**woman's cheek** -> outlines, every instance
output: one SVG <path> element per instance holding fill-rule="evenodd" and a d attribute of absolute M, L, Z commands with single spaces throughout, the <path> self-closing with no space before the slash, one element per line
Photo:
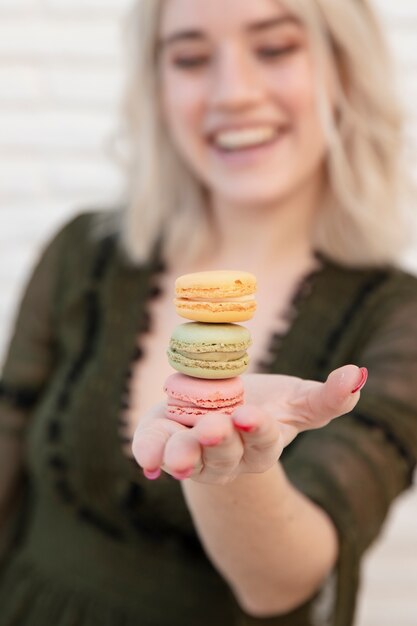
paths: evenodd
<path fill-rule="evenodd" d="M 166 99 L 166 103 L 165 107 L 168 118 L 173 126 L 181 126 L 185 132 L 190 132 L 201 116 L 202 108 L 202 98 L 199 90 L 194 86 L 179 81 L 170 85 L 169 94 Z"/>
<path fill-rule="evenodd" d="M 275 79 L 276 94 L 280 98 L 282 105 L 285 110 L 291 117 L 295 117 L 299 114 L 303 114 L 315 107 L 315 88 L 313 80 L 309 61 L 301 57 L 280 68 L 277 72 Z"/>

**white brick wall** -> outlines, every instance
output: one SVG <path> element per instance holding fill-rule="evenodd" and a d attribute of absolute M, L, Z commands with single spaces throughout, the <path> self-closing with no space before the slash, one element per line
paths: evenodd
<path fill-rule="evenodd" d="M 121 49 L 120 21 L 131 0 L 0 0 L 0 313 L 0 354 L 4 347 L 12 314 L 22 282 L 42 242 L 75 210 L 91 202 L 107 201 L 120 187 L 120 175 L 108 157 L 107 142 L 115 124 L 115 115 L 123 77 Z M 357 626 L 417 626 L 417 503 L 416 492 L 410 492 L 396 506 L 381 541 L 375 546 L 366 561 L 364 583 Z M 410 116 L 409 134 L 412 160 L 417 165 L 417 0 L 374 0 L 382 14 L 398 58 L 402 87 Z M 407 257 L 407 264 L 417 271 L 417 252 L 411 249 Z"/>

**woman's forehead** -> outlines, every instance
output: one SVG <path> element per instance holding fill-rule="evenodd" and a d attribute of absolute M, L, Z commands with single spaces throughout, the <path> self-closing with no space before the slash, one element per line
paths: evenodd
<path fill-rule="evenodd" d="M 160 29 L 161 35 L 168 35 L 177 30 L 191 30 L 195 29 L 220 31 L 227 28 L 239 28 L 243 29 L 255 23 L 291 15 L 286 5 L 278 0 L 211 0 L 207 1 L 197 0 L 165 0 L 161 18 Z"/>

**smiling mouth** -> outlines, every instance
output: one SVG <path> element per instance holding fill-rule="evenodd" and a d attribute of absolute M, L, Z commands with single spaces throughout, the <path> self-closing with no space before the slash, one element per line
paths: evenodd
<path fill-rule="evenodd" d="M 279 129 L 271 127 L 260 127 L 258 128 L 251 128 L 239 130 L 224 131 L 211 137 L 210 143 L 215 149 L 225 153 L 239 152 L 252 150 L 270 145 L 275 142 L 282 133 Z"/>

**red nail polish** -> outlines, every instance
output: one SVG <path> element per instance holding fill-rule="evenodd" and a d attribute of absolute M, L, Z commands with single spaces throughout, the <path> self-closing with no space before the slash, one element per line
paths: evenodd
<path fill-rule="evenodd" d="M 215 446 L 222 442 L 223 438 L 224 437 L 221 437 L 219 438 L 205 439 L 200 442 L 201 444 L 202 445 L 210 447 L 211 446 Z"/>
<path fill-rule="evenodd" d="M 159 468 L 155 470 L 148 470 L 144 469 L 143 472 L 145 477 L 150 480 L 155 480 L 160 477 L 161 473 L 161 471 Z"/>
<path fill-rule="evenodd" d="M 239 430 L 247 433 L 251 433 L 255 431 L 257 427 L 253 425 L 243 425 L 235 423 L 235 427 Z"/>
<path fill-rule="evenodd" d="M 190 468 L 190 469 L 182 471 L 175 472 L 171 472 L 172 476 L 178 480 L 182 480 L 186 479 L 191 476 L 193 472 L 193 468 Z"/>
<path fill-rule="evenodd" d="M 360 368 L 361 374 L 361 378 L 357 386 L 353 389 L 351 393 L 354 394 L 361 390 L 363 388 L 367 381 L 368 377 L 368 371 L 366 367 L 362 367 Z"/>

